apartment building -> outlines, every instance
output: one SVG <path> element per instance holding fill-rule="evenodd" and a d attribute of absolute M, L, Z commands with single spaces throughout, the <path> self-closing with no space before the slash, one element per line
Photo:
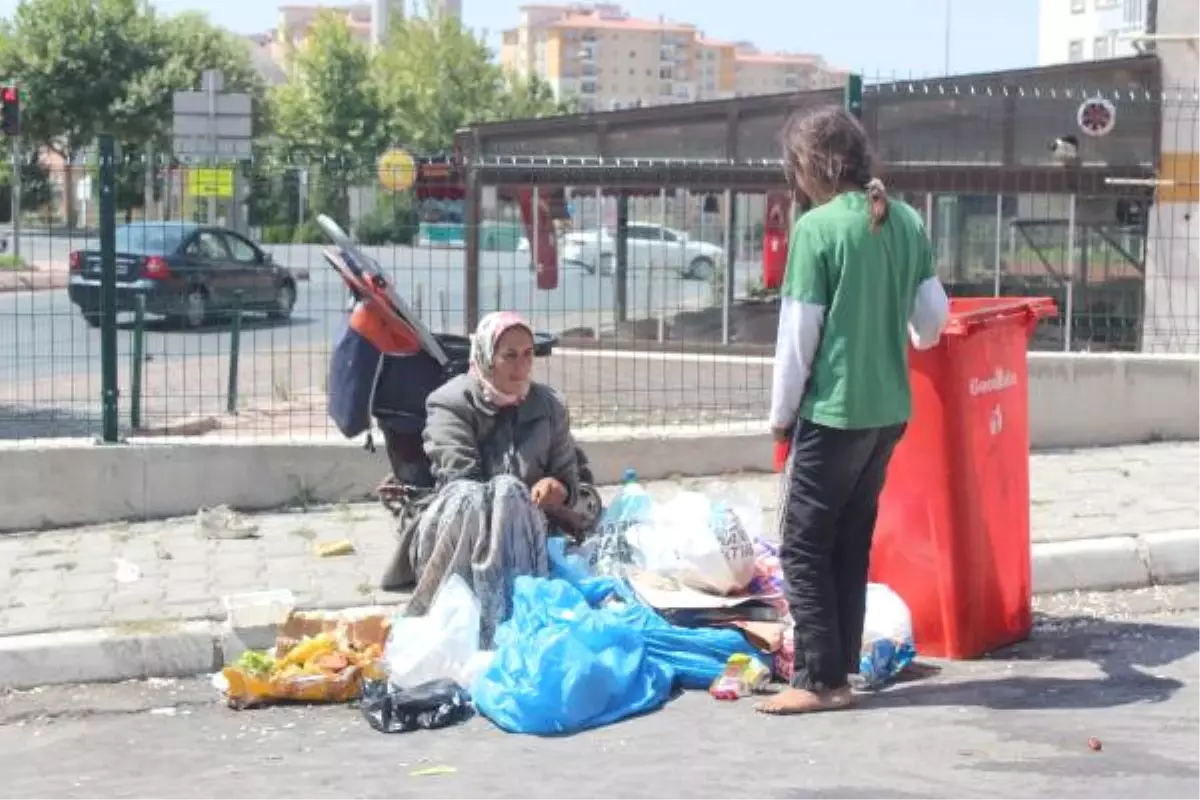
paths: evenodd
<path fill-rule="evenodd" d="M 294 48 L 302 46 L 309 36 L 313 26 L 322 13 L 334 14 L 343 19 L 353 38 L 365 44 L 371 42 L 373 3 L 356 3 L 348 5 L 280 5 L 278 26 L 270 38 L 271 57 L 278 63 L 285 63 L 289 53 Z"/>
<path fill-rule="evenodd" d="M 1122 36 L 1146 32 L 1148 0 L 1040 0 L 1039 19 L 1039 65 L 1130 56 L 1136 53 L 1133 44 Z"/>
<path fill-rule="evenodd" d="M 500 60 L 505 67 L 523 76 L 533 74 L 547 81 L 559 95 L 577 95 L 586 109 L 605 110 L 796 90 L 826 85 L 839 77 L 818 55 L 763 54 L 747 43 L 723 42 L 706 38 L 694 25 L 677 21 L 635 19 L 616 4 L 523 5 L 517 27 L 503 32 Z"/>
<path fill-rule="evenodd" d="M 323 12 L 335 14 L 344 20 L 353 38 L 365 44 L 372 44 L 373 22 L 376 13 L 384 12 L 389 20 L 403 19 L 405 11 L 405 0 L 371 0 L 373 2 L 332 5 L 316 4 L 280 6 L 278 27 L 268 35 L 271 56 L 278 64 L 283 62 L 289 49 L 303 44 L 317 19 Z M 435 4 L 435 12 L 461 17 L 462 0 L 439 0 Z"/>

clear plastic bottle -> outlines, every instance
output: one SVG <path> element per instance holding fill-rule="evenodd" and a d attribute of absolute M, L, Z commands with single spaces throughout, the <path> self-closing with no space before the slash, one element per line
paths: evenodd
<path fill-rule="evenodd" d="M 625 535 L 633 526 L 651 523 L 652 507 L 651 499 L 644 486 L 640 484 L 636 471 L 628 467 L 623 473 L 621 490 L 606 508 L 598 526 L 599 541 L 593 564 L 596 572 L 602 574 L 616 574 L 632 562 L 633 556 Z"/>

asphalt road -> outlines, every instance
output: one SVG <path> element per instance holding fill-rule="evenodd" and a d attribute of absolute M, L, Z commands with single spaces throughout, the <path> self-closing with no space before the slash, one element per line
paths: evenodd
<path fill-rule="evenodd" d="M 1196 586 L 1107 595 L 1076 595 L 1038 600 L 1043 611 L 1033 640 L 977 662 L 941 664 L 941 673 L 867 699 L 860 709 L 802 720 L 757 717 L 748 701 L 718 704 L 703 693 L 687 693 L 656 713 L 590 732 L 557 739 L 504 734 L 480 718 L 448 730 L 389 736 L 373 732 L 352 707 L 293 707 L 234 712 L 220 706 L 203 680 L 52 689 L 0 697 L 0 747 L 5 766 L 0 797 L 597 797 L 641 797 L 918 798 L 941 797 L 1149 798 L 1196 797 L 1200 789 L 1196 744 L 1198 733 Z"/>
<path fill-rule="evenodd" d="M 100 386 L 100 332 L 86 325 L 63 290 L 0 293 L 0 439 L 94 434 Z M 268 247 L 281 264 L 308 271 L 311 280 L 300 284 L 293 319 L 282 322 L 247 316 L 242 338 L 242 371 L 270 376 L 257 383 L 286 384 L 299 391 L 324 370 L 324 354 L 344 321 L 348 295 L 338 277 L 321 256 L 320 246 L 287 245 Z M 563 268 L 557 291 L 537 291 L 525 254 L 484 253 L 481 278 L 481 310 L 519 309 L 541 330 L 557 331 L 576 326 L 603 327 L 612 319 L 614 285 L 610 276 L 590 276 L 575 268 Z M 192 416 L 220 403 L 231 340 L 227 323 L 192 332 L 162 320 L 149 320 L 144 348 L 148 364 L 172 372 L 170 388 L 146 390 L 148 395 L 169 393 L 172 417 Z M 463 252 L 457 249 L 367 248 L 390 275 L 398 292 L 413 304 L 434 331 L 462 332 L 464 323 Z M 640 316 L 703 305 L 711 290 L 707 284 L 664 273 L 648 274 L 634 269 L 629 286 L 630 314 Z M 77 237 L 25 235 L 21 242 L 22 257 L 35 262 L 66 262 L 70 251 L 95 246 L 94 241 Z M 117 341 L 123 369 L 131 351 L 132 319 L 122 314 Z M 244 392 L 253 392 L 255 380 L 245 380 Z M 296 363 L 306 362 L 296 375 Z"/>

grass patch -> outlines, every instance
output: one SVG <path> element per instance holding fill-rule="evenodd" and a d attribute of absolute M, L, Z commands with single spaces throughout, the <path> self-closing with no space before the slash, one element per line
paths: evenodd
<path fill-rule="evenodd" d="M 26 271 L 30 268 L 21 258 L 11 253 L 2 253 L 0 256 L 0 271 Z"/>

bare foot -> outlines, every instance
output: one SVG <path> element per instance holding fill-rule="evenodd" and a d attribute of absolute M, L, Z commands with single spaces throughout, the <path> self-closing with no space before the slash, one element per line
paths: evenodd
<path fill-rule="evenodd" d="M 796 688 L 787 688 L 757 705 L 756 710 L 761 713 L 771 715 L 790 715 L 814 713 L 848 708 L 855 702 L 849 687 L 844 687 L 840 689 L 825 693 L 818 693 Z"/>

